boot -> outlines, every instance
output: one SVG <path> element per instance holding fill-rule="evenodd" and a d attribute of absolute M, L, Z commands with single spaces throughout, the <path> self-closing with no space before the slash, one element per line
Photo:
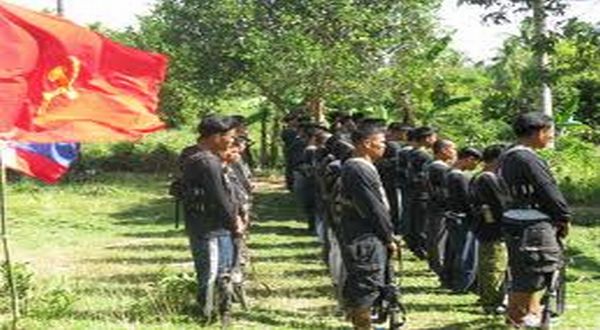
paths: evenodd
<path fill-rule="evenodd" d="M 530 298 L 531 294 L 526 292 L 510 292 L 509 295 L 509 299 L 507 311 L 507 324 L 511 325 L 516 328 L 522 327 L 523 323 L 523 319 L 528 313 Z"/>
<path fill-rule="evenodd" d="M 541 319 L 541 309 L 539 296 L 534 292 L 513 292 L 509 294 L 509 304 L 507 310 L 507 323 L 517 328 L 524 326 L 524 320 L 527 316 L 528 324 L 534 324 L 533 319 Z"/>
<path fill-rule="evenodd" d="M 371 312 L 370 308 L 354 308 L 349 310 L 348 314 L 348 318 L 352 323 L 355 330 L 371 330 Z"/>

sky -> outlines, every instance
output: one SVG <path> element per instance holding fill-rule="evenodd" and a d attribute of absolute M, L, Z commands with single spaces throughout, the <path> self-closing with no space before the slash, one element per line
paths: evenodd
<path fill-rule="evenodd" d="M 483 24 L 481 18 L 484 12 L 480 7 L 467 5 L 457 6 L 457 0 L 445 0 L 439 14 L 443 27 L 455 32 L 451 46 L 460 51 L 474 61 L 489 61 L 494 55 L 506 37 L 517 32 L 518 28 L 518 21 L 499 26 Z M 65 7 L 65 16 L 70 19 L 80 24 L 99 22 L 110 28 L 117 29 L 136 24 L 136 16 L 148 13 L 154 0 L 63 0 Z M 567 17 L 578 17 L 586 21 L 596 23 L 600 22 L 600 0 L 572 0 L 570 7 L 567 11 Z M 56 8 L 56 0 L 6 0 L 6 1 L 37 10 Z"/>

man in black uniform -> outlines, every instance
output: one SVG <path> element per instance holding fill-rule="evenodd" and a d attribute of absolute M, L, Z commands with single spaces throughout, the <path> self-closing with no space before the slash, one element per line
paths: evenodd
<path fill-rule="evenodd" d="M 511 280 L 511 289 L 507 316 L 510 323 L 517 327 L 538 325 L 541 313 L 540 298 L 535 292 L 544 288 L 545 282 L 551 274 L 562 266 L 563 258 L 559 238 L 564 238 L 568 234 L 571 214 L 566 201 L 559 189 L 547 163 L 536 154 L 535 150 L 544 148 L 553 140 L 552 118 L 538 112 L 520 114 L 512 126 L 518 139 L 517 144 L 501 154 L 497 173 L 506 187 L 510 197 L 502 219 L 507 242 Z"/>
<path fill-rule="evenodd" d="M 454 165 L 452 170 L 447 174 L 446 182 L 448 194 L 448 209 L 446 221 L 449 233 L 448 240 L 448 246 L 444 263 L 445 273 L 444 278 L 448 279 L 450 285 L 450 289 L 456 292 L 465 292 L 473 287 L 476 277 L 476 272 L 477 262 L 476 258 L 477 248 L 477 243 L 471 230 L 472 216 L 470 207 L 469 188 L 470 177 L 466 171 L 471 171 L 475 169 L 479 162 L 482 156 L 478 150 L 473 148 L 464 148 L 459 151 L 457 160 Z"/>
<path fill-rule="evenodd" d="M 428 151 L 433 145 L 437 139 L 437 135 L 434 129 L 427 127 L 420 127 L 415 129 L 413 135 L 417 145 L 409 154 L 409 187 L 408 191 L 409 195 L 409 213 L 407 226 L 406 241 L 409 248 L 419 259 L 426 259 L 426 234 L 425 230 L 427 218 L 427 205 L 429 197 L 427 183 L 424 170 L 426 165 L 434 159 Z"/>
<path fill-rule="evenodd" d="M 505 148 L 502 144 L 488 146 L 483 153 L 484 170 L 475 176 L 470 184 L 470 195 L 473 212 L 473 231 L 479 243 L 479 263 L 477 279 L 480 303 L 486 313 L 500 313 L 505 311 L 503 304 L 505 295 L 503 288 L 505 277 L 507 258 L 507 254 L 502 235 L 501 222 L 504 200 L 501 186 L 495 173 L 498 158 Z"/>
<path fill-rule="evenodd" d="M 210 319 L 214 311 L 214 282 L 220 274 L 227 272 L 231 269 L 233 258 L 233 249 L 232 234 L 237 232 L 242 226 L 231 193 L 228 189 L 224 176 L 222 159 L 218 156 L 230 148 L 235 138 L 234 122 L 232 118 L 213 115 L 204 118 L 198 126 L 200 137 L 199 142 L 196 148 L 186 148 L 184 157 L 181 161 L 183 169 L 184 201 L 186 231 L 188 235 L 198 282 L 198 290 L 197 299 L 204 317 Z"/>
<path fill-rule="evenodd" d="M 456 146 L 452 141 L 446 139 L 436 140 L 433 146 L 435 160 L 427 165 L 425 169 L 429 191 L 429 196 L 427 226 L 427 253 L 429 265 L 432 271 L 438 275 L 441 283 L 444 287 L 449 287 L 449 283 L 444 276 L 443 268 L 448 232 L 446 225 L 445 214 L 447 210 L 447 200 L 448 196 L 446 182 L 446 177 L 456 159 L 457 155 Z"/>
<path fill-rule="evenodd" d="M 388 126 L 386 134 L 386 149 L 382 158 L 375 164 L 381 177 L 388 200 L 390 204 L 392 222 L 397 233 L 399 232 L 400 222 L 400 217 L 402 213 L 402 202 L 403 196 L 401 191 L 399 179 L 401 176 L 401 170 L 399 156 L 406 142 L 406 134 L 410 127 L 397 122 L 393 122 Z"/>
<path fill-rule="evenodd" d="M 374 122 L 363 122 L 352 135 L 352 141 L 355 146 L 354 156 L 344 163 L 341 176 L 342 182 L 343 205 L 341 226 L 343 259 L 347 274 L 343 290 L 344 304 L 348 311 L 348 316 L 356 329 L 364 330 L 371 329 L 371 309 L 385 283 L 385 269 L 389 251 L 394 254 L 397 248 L 393 240 L 393 227 L 390 220 L 389 207 L 381 181 L 373 162 L 382 157 L 385 150 L 385 139 L 384 128 Z"/>
<path fill-rule="evenodd" d="M 395 230 L 398 233 L 403 236 L 407 235 L 408 227 L 408 219 L 410 214 L 409 209 L 410 204 L 409 201 L 410 192 L 409 181 L 409 155 L 416 146 L 414 135 L 414 128 L 407 128 L 406 139 L 405 145 L 402 147 L 397 156 L 398 168 L 397 173 L 398 177 L 396 179 L 402 198 L 401 203 L 401 213 L 399 216 L 399 222 Z"/>

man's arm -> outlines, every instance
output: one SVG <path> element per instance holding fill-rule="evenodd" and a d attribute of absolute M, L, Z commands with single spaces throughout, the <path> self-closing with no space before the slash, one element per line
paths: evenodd
<path fill-rule="evenodd" d="M 205 195 L 209 209 L 216 213 L 215 215 L 220 219 L 223 219 L 226 227 L 230 229 L 234 229 L 237 216 L 235 210 L 236 209 L 231 195 L 225 186 L 223 175 L 224 175 L 221 163 L 217 161 L 207 160 L 203 160 L 201 172 L 199 174 L 205 191 Z"/>
<path fill-rule="evenodd" d="M 527 165 L 527 172 L 528 178 L 533 184 L 535 188 L 535 196 L 543 211 L 547 213 L 554 221 L 563 222 L 568 222 L 571 218 L 571 213 L 565 198 L 559 189 L 555 179 L 553 177 L 548 166 L 539 159 L 535 158 L 525 162 Z"/>
<path fill-rule="evenodd" d="M 355 169 L 350 173 L 346 174 L 344 180 L 344 187 L 347 189 L 353 203 L 361 216 L 367 220 L 371 221 L 379 238 L 386 244 L 392 243 L 393 239 L 393 227 L 387 207 L 380 198 L 381 193 L 376 187 L 377 178 L 372 176 L 377 174 Z"/>

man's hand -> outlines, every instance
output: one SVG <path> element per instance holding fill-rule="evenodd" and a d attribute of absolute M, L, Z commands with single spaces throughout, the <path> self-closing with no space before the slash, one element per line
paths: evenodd
<path fill-rule="evenodd" d="M 395 256 L 397 254 L 398 248 L 397 244 L 394 242 L 392 242 L 388 244 L 387 247 L 389 254 L 391 257 Z"/>
<path fill-rule="evenodd" d="M 234 234 L 237 235 L 241 235 L 244 233 L 246 226 L 243 219 L 239 216 L 237 216 L 234 227 Z"/>
<path fill-rule="evenodd" d="M 566 238 L 570 231 L 570 229 L 571 225 L 569 221 L 561 221 L 557 223 L 557 233 L 559 238 Z"/>

